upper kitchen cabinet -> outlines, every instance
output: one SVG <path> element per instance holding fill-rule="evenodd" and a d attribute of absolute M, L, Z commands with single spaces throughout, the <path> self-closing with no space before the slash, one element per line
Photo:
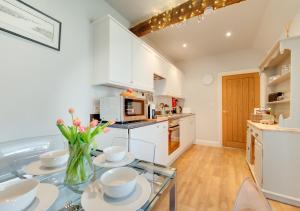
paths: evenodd
<path fill-rule="evenodd" d="M 167 70 L 169 66 L 169 63 L 163 59 L 160 55 L 156 54 L 154 54 L 154 59 L 153 63 L 154 73 L 155 74 L 161 77 L 162 78 L 166 78 L 167 76 L 167 72 L 168 72 Z"/>
<path fill-rule="evenodd" d="M 154 83 L 153 79 L 154 69 L 154 63 L 155 55 L 142 41 L 138 39 L 133 37 L 132 42 L 132 70 L 133 86 L 139 88 L 143 90 L 153 91 Z"/>
<path fill-rule="evenodd" d="M 93 84 L 98 85 L 104 85 L 125 88 L 131 88 L 146 91 L 153 91 L 153 68 L 151 68 L 151 61 L 153 60 L 154 56 L 139 39 L 127 29 L 110 16 L 97 20 L 93 23 L 94 37 L 94 67 Z"/>
<path fill-rule="evenodd" d="M 165 79 L 161 80 L 156 80 L 155 83 L 155 94 L 158 96 L 169 96 L 177 98 L 183 98 L 183 89 L 182 91 L 183 76 L 182 72 L 174 66 L 168 63 L 165 67 L 164 71 L 165 73 Z"/>
<path fill-rule="evenodd" d="M 132 81 L 132 41 L 131 34 L 126 31 L 126 28 L 124 28 L 118 23 L 110 17 L 106 17 L 93 23 L 94 34 L 94 71 L 93 84 L 100 85 L 109 85 L 113 86 L 126 87 L 131 85 Z"/>

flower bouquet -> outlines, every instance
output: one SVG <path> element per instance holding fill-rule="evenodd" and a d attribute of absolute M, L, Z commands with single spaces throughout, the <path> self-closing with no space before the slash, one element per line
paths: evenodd
<path fill-rule="evenodd" d="M 64 137 L 68 140 L 69 152 L 69 159 L 67 165 L 65 180 L 64 181 L 66 185 L 70 186 L 75 185 L 79 185 L 86 182 L 92 178 L 93 174 L 93 166 L 91 156 L 91 149 L 96 147 L 96 142 L 94 141 L 94 137 L 102 133 L 105 133 L 109 131 L 108 126 L 114 124 L 114 122 L 108 122 L 104 124 L 99 123 L 97 119 L 90 122 L 88 126 L 82 126 L 80 118 L 74 118 L 74 109 L 70 108 L 69 112 L 71 115 L 73 126 L 66 126 L 62 119 L 57 120 L 56 124 L 59 129 Z"/>

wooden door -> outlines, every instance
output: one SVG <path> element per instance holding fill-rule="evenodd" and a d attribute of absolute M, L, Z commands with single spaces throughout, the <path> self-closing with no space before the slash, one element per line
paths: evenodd
<path fill-rule="evenodd" d="M 260 106 L 260 82 L 259 73 L 251 73 L 247 74 L 241 74 L 237 75 L 223 76 L 222 81 L 222 128 L 223 146 L 230 147 L 246 149 L 246 142 L 247 122 L 250 118 L 250 114 L 253 113 L 254 108 Z"/>

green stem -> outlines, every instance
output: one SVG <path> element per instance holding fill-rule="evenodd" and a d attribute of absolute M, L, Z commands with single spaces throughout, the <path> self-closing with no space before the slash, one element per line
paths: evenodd
<path fill-rule="evenodd" d="M 92 160 L 90 154 L 90 148 L 89 144 L 83 144 L 77 143 L 77 144 L 69 146 L 70 156 L 67 167 L 66 174 L 65 183 L 70 185 L 74 185 L 82 183 L 86 181 L 90 176 L 93 172 Z"/>

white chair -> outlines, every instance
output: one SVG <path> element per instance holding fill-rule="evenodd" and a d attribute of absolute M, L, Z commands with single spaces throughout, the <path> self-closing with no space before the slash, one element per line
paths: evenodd
<path fill-rule="evenodd" d="M 238 193 L 235 203 L 233 211 L 272 211 L 272 209 L 267 200 L 264 196 L 260 189 L 254 183 L 251 178 L 246 178 L 243 182 Z"/>

